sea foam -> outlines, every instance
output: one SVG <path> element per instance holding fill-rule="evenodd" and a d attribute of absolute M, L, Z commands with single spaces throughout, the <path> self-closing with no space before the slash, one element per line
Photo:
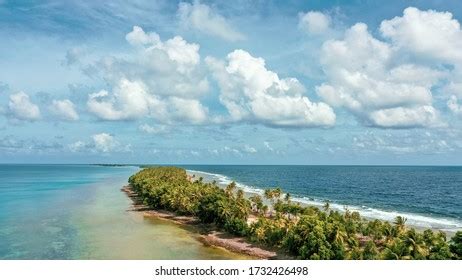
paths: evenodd
<path fill-rule="evenodd" d="M 361 205 L 345 205 L 328 200 L 304 196 L 293 196 L 291 200 L 302 204 L 321 208 L 325 205 L 326 201 L 329 201 L 331 209 L 344 212 L 348 209 L 350 211 L 356 211 L 363 217 L 367 219 L 377 219 L 392 222 L 398 216 L 406 217 L 408 225 L 421 228 L 429 228 L 437 230 L 441 230 L 447 232 L 456 232 L 462 229 L 462 222 L 455 219 L 444 218 L 440 217 L 433 217 L 421 214 L 396 211 L 389 211 Z M 215 180 L 219 186 L 223 187 L 234 181 L 238 187 L 247 193 L 263 195 L 264 189 L 240 183 L 224 175 L 195 170 L 187 170 L 187 172 L 201 176 L 208 182 Z"/>

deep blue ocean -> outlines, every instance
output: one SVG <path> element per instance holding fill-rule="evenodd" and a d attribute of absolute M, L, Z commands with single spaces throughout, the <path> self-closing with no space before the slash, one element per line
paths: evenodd
<path fill-rule="evenodd" d="M 280 166 L 186 165 L 187 170 L 201 171 L 204 178 L 226 184 L 235 180 L 239 186 L 250 192 L 259 192 L 268 187 L 281 187 L 283 191 L 291 193 L 296 201 L 321 206 L 328 200 L 333 208 L 341 211 L 347 208 L 353 211 L 357 211 L 367 218 L 377 218 L 391 221 L 398 215 L 404 216 L 408 219 L 407 223 L 415 226 L 430 227 L 447 231 L 454 231 L 462 229 L 462 167 L 424 166 Z"/>

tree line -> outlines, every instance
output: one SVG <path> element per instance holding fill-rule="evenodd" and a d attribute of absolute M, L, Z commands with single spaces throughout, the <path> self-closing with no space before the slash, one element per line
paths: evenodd
<path fill-rule="evenodd" d="M 327 202 L 322 209 L 312 206 L 303 206 L 292 201 L 289 194 L 283 195 L 281 188 L 266 189 L 264 196 L 256 195 L 246 197 L 241 189 L 233 182 L 224 188 L 220 188 L 215 182 L 204 182 L 202 178 L 190 178 L 184 169 L 175 167 L 150 167 L 142 170 L 129 178 L 129 183 L 146 205 L 155 209 L 164 209 L 183 215 L 196 216 L 202 223 L 213 223 L 221 229 L 235 235 L 246 237 L 249 241 L 284 251 L 300 259 L 320 259 L 324 260 L 335 259 L 382 259 L 399 260 L 412 259 L 421 260 L 462 259 L 462 231 L 457 232 L 449 241 L 443 231 L 435 232 L 429 229 L 419 232 L 405 225 L 407 219 L 398 216 L 393 223 L 379 220 L 365 220 L 359 213 L 347 210 L 343 213 L 331 209 Z"/>

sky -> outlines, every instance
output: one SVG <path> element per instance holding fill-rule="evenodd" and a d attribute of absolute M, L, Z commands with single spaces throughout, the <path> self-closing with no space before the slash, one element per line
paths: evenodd
<path fill-rule="evenodd" d="M 385 2 L 368 0 L 334 1 L 319 0 L 289 1 L 238 0 L 234 1 L 179 1 L 157 0 L 111 1 L 59 0 L 0 0 L 0 163 L 141 163 L 164 164 L 243 164 L 462 165 L 462 2 L 457 0 L 390 0 Z"/>

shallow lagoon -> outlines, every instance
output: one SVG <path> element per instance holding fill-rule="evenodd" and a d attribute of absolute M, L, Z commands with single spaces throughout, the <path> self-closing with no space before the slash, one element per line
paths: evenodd
<path fill-rule="evenodd" d="M 205 246 L 198 241 L 196 233 L 171 222 L 145 217 L 140 213 L 126 210 L 130 207 L 131 201 L 120 189 L 126 182 L 129 176 L 137 171 L 136 167 L 111 167 L 76 165 L 0 165 L 0 259 L 237 259 L 247 257 L 218 248 Z"/>

